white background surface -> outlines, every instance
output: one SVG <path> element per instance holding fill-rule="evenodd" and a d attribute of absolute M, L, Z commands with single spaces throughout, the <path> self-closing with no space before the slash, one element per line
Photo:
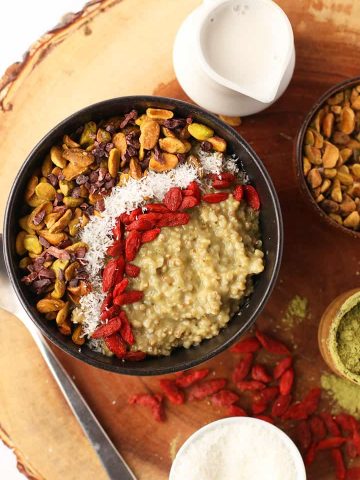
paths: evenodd
<path fill-rule="evenodd" d="M 77 12 L 84 4 L 86 0 L 10 0 L 1 2 L 0 54 L 0 77 L 10 64 L 22 59 L 24 53 L 32 43 L 38 39 L 41 35 L 55 26 L 63 15 L 69 12 Z M 24 480 L 25 477 L 19 473 L 16 467 L 16 459 L 12 452 L 0 440 L 0 480 Z"/>

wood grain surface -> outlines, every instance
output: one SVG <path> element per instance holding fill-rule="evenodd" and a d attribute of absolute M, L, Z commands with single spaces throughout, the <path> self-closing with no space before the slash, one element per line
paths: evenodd
<path fill-rule="evenodd" d="M 305 114 L 320 94 L 336 82 L 359 74 L 360 4 L 347 0 L 279 0 L 279 4 L 289 16 L 294 29 L 297 57 L 294 77 L 287 91 L 277 103 L 263 113 L 244 119 L 239 131 L 251 143 L 270 172 L 280 198 L 285 224 L 285 248 L 280 276 L 271 298 L 258 323 L 266 331 L 274 331 L 296 349 L 297 394 L 319 383 L 320 374 L 326 369 L 318 351 L 316 334 L 320 316 L 327 304 L 339 293 L 359 286 L 360 258 L 357 241 L 325 225 L 301 197 L 294 173 L 293 160 L 293 144 Z M 2 212 L 14 174 L 35 143 L 55 124 L 70 113 L 90 103 L 111 97 L 129 94 L 157 94 L 186 99 L 174 76 L 171 61 L 171 53 L 174 36 L 182 20 L 201 1 L 197 0 L 107 0 L 94 3 L 62 27 L 42 38 L 31 50 L 25 62 L 10 69 L 3 81 L 0 96 L 0 134 L 2 142 L 2 160 L 0 164 L 0 209 Z M 35 479 L 101 479 L 105 476 L 25 330 L 13 318 L 1 313 L 0 334 L 0 413 L 1 436 L 14 446 L 21 462 Z M 107 431 L 140 480 L 166 480 L 171 463 L 171 455 L 194 430 L 220 417 L 221 413 L 203 401 L 170 409 L 167 424 L 157 424 L 142 408 L 135 411 L 126 404 L 127 395 L 156 387 L 157 379 L 131 378 L 97 370 L 59 352 L 59 356 Z M 310 315 L 303 323 L 291 329 L 286 328 L 281 320 L 288 303 L 295 294 L 307 297 L 310 303 Z M 309 480 L 329 480 L 335 477 L 329 457 L 323 454 L 309 471 Z M 235 360 L 228 352 L 208 362 L 219 375 L 228 375 Z"/>

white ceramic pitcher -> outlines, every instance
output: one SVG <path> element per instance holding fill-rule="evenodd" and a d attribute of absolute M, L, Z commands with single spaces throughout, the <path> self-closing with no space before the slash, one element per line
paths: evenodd
<path fill-rule="evenodd" d="M 280 97 L 290 82 L 295 67 L 295 53 L 293 33 L 290 22 L 281 8 L 271 0 L 205 0 L 203 4 L 193 11 L 182 24 L 176 36 L 173 54 L 174 69 L 180 85 L 191 99 L 201 106 L 215 113 L 232 116 L 244 116 L 256 113 L 266 108 Z"/>

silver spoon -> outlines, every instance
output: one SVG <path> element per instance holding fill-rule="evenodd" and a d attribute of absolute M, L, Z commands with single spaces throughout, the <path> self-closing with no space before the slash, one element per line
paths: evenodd
<path fill-rule="evenodd" d="M 0 308 L 4 309 L 13 314 L 22 321 L 32 336 L 50 370 L 53 375 L 65 398 L 84 432 L 94 449 L 111 480 L 136 480 L 136 478 L 102 427 L 89 407 L 74 383 L 69 376 L 39 332 L 36 327 L 20 304 L 9 280 L 5 265 L 3 251 L 3 241 L 1 233 L 0 235 Z"/>

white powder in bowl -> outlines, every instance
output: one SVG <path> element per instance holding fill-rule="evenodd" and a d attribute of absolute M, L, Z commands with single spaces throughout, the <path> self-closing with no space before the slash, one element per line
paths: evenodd
<path fill-rule="evenodd" d="M 304 466 L 300 454 L 295 446 L 289 438 L 277 428 L 258 420 L 244 417 L 245 418 L 229 418 L 212 423 L 194 434 L 183 446 L 178 453 L 172 467 L 170 474 L 170 480 L 286 480 L 305 480 L 306 478 Z"/>

